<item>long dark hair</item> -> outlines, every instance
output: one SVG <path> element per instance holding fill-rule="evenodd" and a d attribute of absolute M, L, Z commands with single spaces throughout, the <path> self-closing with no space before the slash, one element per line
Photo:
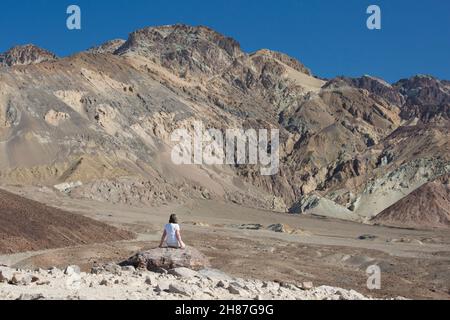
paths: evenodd
<path fill-rule="evenodd" d="M 171 224 L 176 224 L 178 223 L 178 219 L 176 214 L 172 214 L 170 217 L 169 222 Z"/>

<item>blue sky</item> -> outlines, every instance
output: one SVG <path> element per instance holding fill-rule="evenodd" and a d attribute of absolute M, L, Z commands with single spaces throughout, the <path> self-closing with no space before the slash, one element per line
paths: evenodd
<path fill-rule="evenodd" d="M 250 52 L 263 48 L 281 51 L 297 58 L 309 67 L 317 76 L 332 77 L 339 75 L 356 76 L 367 74 L 381 77 L 391 82 L 416 74 L 430 74 L 440 78 L 450 79 L 450 1 L 446 0 L 300 0 L 143 0 L 17 0 L 2 0 L 0 12 L 0 52 L 18 44 L 34 43 L 61 56 L 69 55 L 114 38 L 126 38 L 129 32 L 147 26 L 181 23 L 196 25 L 206 25 L 239 41 L 244 50 Z M 66 10 L 69 4 L 78 4 L 82 11 L 82 31 L 69 31 L 66 27 Z M 366 27 L 366 8 L 372 4 L 380 5 L 382 12 L 382 30 L 369 31 Z"/>

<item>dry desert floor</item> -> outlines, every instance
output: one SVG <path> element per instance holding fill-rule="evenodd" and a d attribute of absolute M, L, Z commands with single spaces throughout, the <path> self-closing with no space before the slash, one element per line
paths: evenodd
<path fill-rule="evenodd" d="M 355 290 L 365 295 L 377 298 L 394 298 L 398 296 L 416 299 L 450 299 L 450 232 L 446 230 L 415 230 L 366 225 L 317 217 L 281 214 L 210 201 L 193 201 L 180 205 L 169 205 L 158 208 L 151 207 L 145 208 L 116 205 L 91 201 L 75 200 L 67 196 L 50 192 L 40 191 L 35 188 L 10 188 L 11 191 L 41 202 L 104 222 L 134 232 L 138 238 L 130 240 L 0 256 L 0 264 L 23 268 L 48 268 L 53 266 L 62 268 L 75 263 L 87 272 L 96 263 L 120 262 L 137 252 L 158 245 L 163 225 L 167 222 L 169 214 L 174 212 L 179 215 L 185 242 L 199 250 L 210 258 L 212 266 L 236 277 L 269 281 L 281 281 L 295 283 L 310 281 L 316 286 L 326 285 Z M 381 290 L 367 290 L 367 267 L 375 264 L 381 268 Z M 288 232 L 275 232 L 266 228 L 274 224 L 284 224 Z"/>

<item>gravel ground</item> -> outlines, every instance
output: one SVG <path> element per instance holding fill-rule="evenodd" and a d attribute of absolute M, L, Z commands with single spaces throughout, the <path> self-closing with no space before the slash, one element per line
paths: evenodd
<path fill-rule="evenodd" d="M 186 268 L 179 268 L 171 270 L 166 274 L 155 273 L 147 271 L 136 270 L 132 267 L 124 267 L 110 264 L 103 268 L 94 268 L 90 273 L 80 272 L 78 266 L 70 266 L 63 270 L 55 268 L 48 270 L 38 269 L 34 271 L 19 270 L 6 267 L 0 267 L 0 296 L 0 300 L 86 300 L 141 300 L 145 299 L 158 300 L 174 299 L 179 300 L 206 300 L 210 299 L 223 300 L 237 300 L 241 299 L 264 300 L 353 300 L 370 299 L 355 291 L 326 286 L 314 287 L 312 283 L 294 284 L 236 278 L 231 277 L 220 271 L 213 269 L 204 269 L 197 272 Z"/>

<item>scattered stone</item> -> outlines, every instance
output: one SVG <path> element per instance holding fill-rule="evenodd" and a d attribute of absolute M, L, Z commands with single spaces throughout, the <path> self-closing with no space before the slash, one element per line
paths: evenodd
<path fill-rule="evenodd" d="M 9 282 L 9 284 L 14 285 L 21 285 L 26 286 L 32 283 L 32 276 L 27 274 L 18 273 L 14 273 L 14 274 Z"/>
<path fill-rule="evenodd" d="M 297 286 L 291 283 L 285 282 L 280 282 L 280 287 L 285 288 L 291 290 L 297 290 L 298 288 Z"/>
<path fill-rule="evenodd" d="M 167 291 L 171 293 L 179 294 L 187 296 L 191 295 L 190 294 L 190 290 L 184 286 L 180 284 L 177 284 L 173 283 L 171 284 L 170 284 L 168 289 Z"/>
<path fill-rule="evenodd" d="M 69 266 L 65 269 L 64 274 L 71 276 L 72 275 L 76 274 L 80 274 L 81 272 L 80 267 L 75 265 L 70 265 L 72 266 Z"/>
<path fill-rule="evenodd" d="M 7 282 L 10 280 L 3 275 L 3 271 L 0 271 L 0 283 L 3 282 Z"/>
<path fill-rule="evenodd" d="M 93 266 L 91 269 L 91 274 L 95 274 L 97 275 L 101 274 L 105 272 L 104 268 L 100 266 Z"/>
<path fill-rule="evenodd" d="M 268 230 L 279 233 L 293 233 L 294 231 L 295 230 L 291 227 L 287 225 L 279 223 L 280 224 L 273 224 L 267 227 Z"/>
<path fill-rule="evenodd" d="M 135 272 L 136 270 L 137 269 L 133 266 L 125 266 L 121 267 L 122 271 L 125 272 Z"/>
<path fill-rule="evenodd" d="M 13 269 L 6 267 L 0 267 L 0 282 L 9 282 L 14 274 L 15 271 Z"/>
<path fill-rule="evenodd" d="M 34 271 L 39 274 L 44 275 L 48 273 L 48 270 L 45 270 L 41 268 L 36 268 Z"/>
<path fill-rule="evenodd" d="M 165 269 L 160 267 L 155 267 L 152 271 L 152 272 L 164 275 L 168 274 L 168 270 Z"/>
<path fill-rule="evenodd" d="M 168 273 L 177 277 L 182 278 L 192 278 L 200 276 L 198 275 L 200 274 L 196 271 L 184 267 L 180 267 L 178 268 L 172 269 L 168 271 Z"/>
<path fill-rule="evenodd" d="M 268 289 L 270 291 L 276 291 L 280 288 L 280 284 L 276 282 L 268 281 L 270 282 L 263 282 L 263 283 L 262 287 Z"/>
<path fill-rule="evenodd" d="M 240 225 L 233 225 L 231 226 L 242 230 L 260 230 L 264 228 L 264 226 L 260 224 L 242 224 Z"/>
<path fill-rule="evenodd" d="M 121 266 L 114 264 L 111 263 L 104 266 L 103 268 L 105 271 L 110 273 L 114 275 L 121 275 L 122 270 Z"/>
<path fill-rule="evenodd" d="M 70 115 L 66 113 L 62 112 L 58 112 L 52 109 L 53 110 L 48 111 L 44 118 L 46 122 L 54 126 L 58 126 L 63 122 L 68 119 L 70 119 Z"/>
<path fill-rule="evenodd" d="M 230 284 L 228 288 L 228 291 L 232 294 L 242 296 L 243 294 L 243 290 L 241 288 L 234 284 Z"/>
<path fill-rule="evenodd" d="M 155 289 L 156 292 L 161 292 L 170 290 L 169 289 L 169 285 L 170 287 L 171 282 L 166 281 L 162 280 L 160 280 L 157 285 Z"/>
<path fill-rule="evenodd" d="M 303 282 L 302 285 L 302 289 L 306 290 L 310 290 L 313 289 L 314 286 L 312 282 Z"/>
<path fill-rule="evenodd" d="M 201 276 L 208 278 L 212 280 L 221 280 L 232 281 L 232 278 L 228 275 L 220 270 L 208 268 L 205 268 L 198 271 L 198 275 Z"/>
<path fill-rule="evenodd" d="M 48 271 L 49 274 L 54 275 L 60 274 L 62 271 L 59 269 L 55 267 L 51 267 Z"/>
<path fill-rule="evenodd" d="M 307 299 L 350 300 L 358 300 L 367 299 L 363 295 L 353 290 L 346 290 L 338 288 L 325 286 L 314 288 L 312 282 L 304 282 L 297 285 L 279 280 L 275 282 L 271 281 L 250 280 L 230 277 L 219 270 L 207 269 L 196 271 L 181 267 L 170 270 L 170 274 L 160 275 L 146 271 L 126 273 L 121 269 L 122 275 L 112 275 L 118 268 L 111 265 L 102 277 L 83 273 L 75 274 L 75 267 L 70 272 L 68 267 L 65 272 L 60 271 L 60 276 L 56 277 L 55 281 L 42 281 L 54 277 L 46 275 L 36 277 L 34 273 L 29 273 L 12 269 L 0 267 L 0 274 L 4 277 L 5 273 L 11 271 L 12 284 L 18 285 L 27 285 L 33 282 L 38 286 L 51 285 L 51 287 L 45 287 L 46 291 L 40 291 L 45 295 L 52 290 L 64 292 L 68 289 L 79 289 L 80 287 L 70 287 L 67 281 L 74 277 L 82 284 L 88 285 L 92 290 L 87 291 L 90 298 L 103 298 L 106 294 L 109 300 L 111 292 L 119 299 L 126 297 L 133 299 L 142 299 L 151 296 L 161 299 L 227 299 L 232 295 L 236 299 L 242 298 L 260 300 L 276 299 L 291 300 L 298 299 L 303 300 Z M 18 299 L 23 300 L 36 300 L 47 299 L 43 295 L 26 291 Z M 19 293 L 6 295 L 7 299 L 15 299 L 24 289 L 2 286 Z M 62 299 L 80 299 L 80 296 L 61 296 Z M 209 277 L 217 279 L 212 281 Z M 111 288 L 114 287 L 113 293 Z"/>
<path fill-rule="evenodd" d="M 377 236 L 368 234 L 364 235 L 362 235 L 357 238 L 360 240 L 373 240 L 377 238 Z"/>
<path fill-rule="evenodd" d="M 41 294 L 22 294 L 15 300 L 32 301 L 39 300 L 43 300 L 46 298 Z"/>
<path fill-rule="evenodd" d="M 209 227 L 210 225 L 206 223 L 197 221 L 192 221 L 194 222 L 186 222 L 186 224 L 189 224 L 194 226 L 205 227 Z"/>

